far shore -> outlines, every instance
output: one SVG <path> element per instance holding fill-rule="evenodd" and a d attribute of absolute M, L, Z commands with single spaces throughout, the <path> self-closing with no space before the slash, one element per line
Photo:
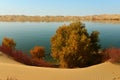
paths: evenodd
<path fill-rule="evenodd" d="M 120 14 L 104 14 L 100 15 L 96 15 L 84 16 L 34 16 L 20 15 L 0 15 L 0 22 L 60 22 L 75 21 L 93 21 L 97 22 L 95 21 L 102 22 L 107 22 L 120 23 Z"/>

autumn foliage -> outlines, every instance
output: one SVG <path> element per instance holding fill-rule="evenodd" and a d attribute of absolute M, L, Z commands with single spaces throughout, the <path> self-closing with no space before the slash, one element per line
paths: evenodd
<path fill-rule="evenodd" d="M 2 44 L 2 46 L 0 46 L 0 51 L 4 53 L 12 58 L 17 61 L 24 64 L 32 66 L 36 66 L 49 67 L 54 67 L 54 65 L 53 65 L 49 63 L 48 63 L 42 59 L 41 60 L 39 59 L 34 59 L 30 56 L 29 56 L 25 53 L 24 53 L 21 51 L 15 49 L 15 45 L 16 45 L 13 39 L 9 38 L 4 38 Z M 36 47 L 38 48 L 34 47 L 36 48 L 32 50 L 34 54 L 34 52 L 39 52 L 40 50 L 40 54 L 38 53 L 33 55 L 36 57 L 37 55 L 38 58 L 42 58 L 44 55 L 44 48 L 42 47 Z"/>
<path fill-rule="evenodd" d="M 120 49 L 118 48 L 108 48 L 104 50 L 103 49 L 102 55 L 103 53 L 103 61 L 107 61 L 108 59 L 110 62 L 117 63 L 115 62 L 120 62 Z"/>
<path fill-rule="evenodd" d="M 14 49 L 16 45 L 15 41 L 13 39 L 9 38 L 7 38 L 5 37 L 2 42 L 2 46 L 3 45 L 10 48 Z"/>
<path fill-rule="evenodd" d="M 33 63 L 32 62 L 31 58 L 26 55 L 26 54 L 21 51 L 15 50 L 9 47 L 7 47 L 3 45 L 1 46 L 0 47 L 0 51 L 11 57 L 15 60 L 21 63 L 28 65 L 36 65 Z"/>
<path fill-rule="evenodd" d="M 44 57 L 45 53 L 44 47 L 39 46 L 35 46 L 31 51 L 30 49 L 30 52 L 32 56 L 32 57 L 40 59 L 43 57 Z"/>
<path fill-rule="evenodd" d="M 95 31 L 92 32 L 90 36 L 85 28 L 85 25 L 80 22 L 75 22 L 68 25 L 64 25 L 58 28 L 55 35 L 51 38 L 51 46 L 52 56 L 60 62 L 61 67 L 67 67 L 71 68 L 76 67 L 85 67 L 93 65 L 101 62 L 101 55 L 98 53 L 100 48 L 99 39 L 98 34 L 99 36 L 99 32 Z"/>

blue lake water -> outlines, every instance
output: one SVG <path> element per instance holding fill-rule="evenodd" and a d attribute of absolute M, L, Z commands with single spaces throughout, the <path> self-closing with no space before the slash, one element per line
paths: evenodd
<path fill-rule="evenodd" d="M 44 46 L 46 50 L 46 54 L 49 54 L 50 52 L 50 41 L 51 37 L 55 34 L 57 28 L 62 25 L 65 24 L 69 24 L 69 22 L 52 22 L 48 23 L 44 22 L 0 22 L 0 46 L 2 42 L 2 39 L 5 37 L 13 38 L 17 44 L 16 48 L 19 50 L 21 50 L 29 54 L 29 50 L 33 48 L 33 47 L 37 45 L 42 46 Z M 103 23 L 87 22 L 82 22 L 85 23 L 87 29 L 90 34 L 93 30 L 96 30 L 100 32 L 100 42 L 102 46 L 102 48 L 113 47 L 119 47 L 120 49 L 120 24 Z"/>

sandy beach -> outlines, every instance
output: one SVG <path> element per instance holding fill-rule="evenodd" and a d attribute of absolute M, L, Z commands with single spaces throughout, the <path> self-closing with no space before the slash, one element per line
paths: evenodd
<path fill-rule="evenodd" d="M 0 80 L 5 80 L 9 77 L 12 77 L 14 80 L 14 78 L 18 80 L 120 80 L 120 64 L 113 64 L 109 62 L 107 62 L 93 66 L 85 68 L 68 69 L 64 69 L 50 68 L 39 67 L 29 66 L 24 65 L 13 60 L 9 57 L 0 52 Z"/>

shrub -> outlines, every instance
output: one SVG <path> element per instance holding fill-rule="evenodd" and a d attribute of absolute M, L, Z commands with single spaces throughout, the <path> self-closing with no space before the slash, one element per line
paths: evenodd
<path fill-rule="evenodd" d="M 40 59 L 43 57 L 44 57 L 45 53 L 44 47 L 39 46 L 35 46 L 31 51 L 30 49 L 30 52 L 32 56 L 32 57 Z"/>
<path fill-rule="evenodd" d="M 71 68 L 76 67 L 84 67 L 96 64 L 101 62 L 101 57 L 99 53 L 98 52 L 100 48 L 98 34 L 99 36 L 99 32 L 95 31 L 92 32 L 90 36 L 85 28 L 85 24 L 84 26 L 81 22 L 74 22 L 76 23 L 71 23 L 71 24 L 67 26 L 68 25 L 64 25 L 58 28 L 55 35 L 51 38 L 51 46 L 52 56 L 59 61 L 60 61 L 61 68 L 62 67 L 67 67 Z"/>
<path fill-rule="evenodd" d="M 31 58 L 29 57 L 27 56 L 29 55 L 27 55 L 21 51 L 16 50 L 14 51 L 13 52 L 13 57 L 12 55 L 13 59 L 15 59 L 17 61 L 27 65 L 33 65 L 32 62 Z"/>
<path fill-rule="evenodd" d="M 46 62 L 42 59 L 45 55 L 45 51 L 44 47 L 39 46 L 35 46 L 31 51 L 30 49 L 30 52 L 32 56 L 32 60 L 34 64 L 34 65 L 48 67 L 55 67 L 51 64 Z"/>
<path fill-rule="evenodd" d="M 51 64 L 46 62 L 45 61 L 41 59 L 44 55 L 44 51 L 45 52 L 43 47 L 37 47 L 39 46 L 36 47 L 32 50 L 31 50 L 33 58 L 32 58 L 21 51 L 13 49 L 15 48 L 15 44 L 14 46 L 12 45 L 14 42 L 12 39 L 4 38 L 2 46 L 0 46 L 0 51 L 4 53 L 9 56 L 10 56 L 15 60 L 19 62 L 27 65 L 36 66 L 50 67 L 54 67 L 55 66 Z M 36 58 L 38 59 L 35 59 Z"/>
<path fill-rule="evenodd" d="M 33 64 L 38 66 L 45 67 L 55 67 L 55 65 L 53 65 L 50 63 L 48 63 L 42 59 L 34 58 L 32 58 L 32 61 L 35 63 Z"/>
<path fill-rule="evenodd" d="M 115 62 L 120 62 L 120 49 L 118 48 L 108 48 L 104 50 L 102 54 L 103 54 L 103 61 L 109 60 L 109 61 L 114 63 Z"/>
<path fill-rule="evenodd" d="M 10 56 L 13 56 L 13 52 L 12 54 L 13 51 L 14 50 L 9 47 L 3 45 L 1 46 L 0 47 L 0 51 L 1 51 L 6 54 Z"/>
<path fill-rule="evenodd" d="M 32 65 L 32 61 L 30 57 L 29 57 L 24 53 L 21 51 L 16 50 L 12 49 L 9 47 L 2 45 L 4 46 L 0 46 L 0 51 L 1 51 L 7 55 L 10 56 L 15 60 L 24 64 L 28 65 Z"/>
<path fill-rule="evenodd" d="M 2 45 L 13 49 L 15 48 L 16 44 L 14 40 L 10 38 L 5 37 L 2 42 Z"/>
<path fill-rule="evenodd" d="M 9 56 L 10 56 L 15 60 L 21 63 L 32 66 L 36 66 L 49 67 L 53 67 L 55 66 L 51 64 L 44 61 L 45 60 L 40 59 L 36 58 L 38 59 L 34 58 L 32 58 L 21 51 L 12 49 L 8 47 L 4 46 L 0 46 L 0 51 L 4 53 Z"/>

